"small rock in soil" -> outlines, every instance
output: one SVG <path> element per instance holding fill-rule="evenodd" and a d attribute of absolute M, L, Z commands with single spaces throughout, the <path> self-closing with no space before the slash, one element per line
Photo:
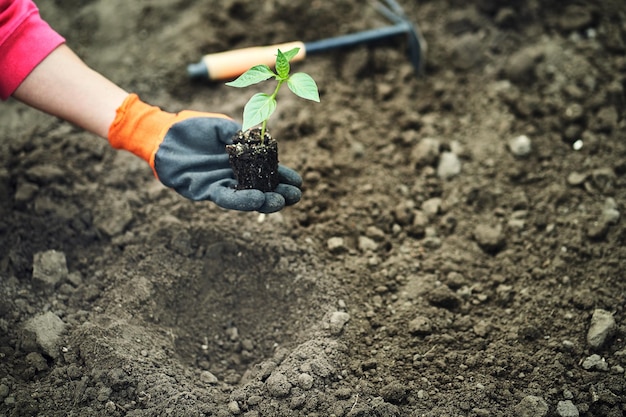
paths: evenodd
<path fill-rule="evenodd" d="M 32 352 L 27 354 L 25 359 L 28 364 L 34 368 L 38 372 L 44 371 L 49 369 L 46 359 L 38 352 Z"/>
<path fill-rule="evenodd" d="M 484 224 L 478 224 L 474 230 L 473 235 L 478 244 L 485 252 L 494 253 L 502 249 L 505 243 L 505 238 L 501 226 L 494 227 Z"/>
<path fill-rule="evenodd" d="M 531 153 L 532 147 L 531 141 L 529 137 L 525 135 L 521 135 L 509 140 L 508 147 L 512 154 L 517 157 L 525 157 Z"/>
<path fill-rule="evenodd" d="M 563 340 L 561 344 L 563 348 L 567 351 L 572 352 L 574 351 L 576 347 L 575 343 L 569 340 Z"/>
<path fill-rule="evenodd" d="M 46 312 L 27 321 L 24 327 L 24 338 L 30 340 L 34 339 L 37 345 L 50 357 L 55 358 L 59 357 L 59 342 L 62 334 L 66 327 L 66 325 L 58 316 L 51 312 Z"/>
<path fill-rule="evenodd" d="M 408 389 L 406 385 L 398 382 L 392 382 L 382 388 L 380 394 L 384 400 L 393 404 L 397 404 L 401 403 L 405 401 L 408 395 Z"/>
<path fill-rule="evenodd" d="M 61 168 L 59 166 L 47 164 L 37 165 L 30 168 L 25 172 L 25 176 L 31 181 L 39 185 L 44 185 L 55 182 L 61 182 L 67 178 L 67 173 Z"/>
<path fill-rule="evenodd" d="M 378 244 L 372 239 L 366 236 L 359 236 L 358 241 L 358 245 L 359 249 L 363 252 L 374 251 L 378 248 Z"/>
<path fill-rule="evenodd" d="M 617 205 L 614 199 L 608 198 L 604 205 L 602 212 L 598 219 L 592 222 L 587 229 L 587 236 L 594 240 L 599 240 L 604 238 L 608 232 L 611 225 L 615 224 L 619 221 L 620 213 L 617 209 Z"/>
<path fill-rule="evenodd" d="M 277 366 L 276 362 L 272 361 L 273 360 L 269 360 L 263 362 L 258 366 L 259 370 L 258 376 L 260 380 L 264 381 L 269 377 L 276 367 Z"/>
<path fill-rule="evenodd" d="M 587 235 L 590 239 L 595 240 L 600 240 L 605 238 L 608 232 L 609 228 L 607 223 L 600 221 L 596 221 L 589 226 L 587 230 Z"/>
<path fill-rule="evenodd" d="M 337 399 L 344 400 L 349 399 L 352 395 L 352 391 L 350 388 L 346 387 L 342 387 L 342 388 L 337 389 L 334 394 Z"/>
<path fill-rule="evenodd" d="M 427 215 L 421 210 L 415 210 L 413 213 L 413 220 L 411 226 L 408 227 L 407 231 L 411 236 L 420 238 L 424 236 L 426 228 L 429 223 L 429 219 Z"/>
<path fill-rule="evenodd" d="M 431 334 L 432 330 L 432 324 L 431 320 L 427 317 L 423 316 L 418 316 L 409 322 L 408 328 L 410 333 L 416 335 L 426 335 Z"/>
<path fill-rule="evenodd" d="M 250 395 L 250 397 L 248 397 L 246 401 L 247 405 L 252 406 L 256 405 L 262 402 L 263 401 L 263 397 L 259 395 Z"/>
<path fill-rule="evenodd" d="M 353 157 L 356 159 L 362 158 L 365 155 L 366 151 L 366 146 L 361 143 L 357 141 L 353 141 L 351 145 L 351 149 Z"/>
<path fill-rule="evenodd" d="M 481 66 L 484 60 L 484 39 L 479 35 L 471 33 L 466 33 L 457 38 L 454 38 L 454 42 L 452 46 L 452 62 L 455 67 L 462 70 L 466 70 Z"/>
<path fill-rule="evenodd" d="M 524 229 L 526 225 L 526 221 L 524 219 L 512 218 L 507 223 L 507 227 L 512 230 L 522 230 Z"/>
<path fill-rule="evenodd" d="M 291 398 L 289 406 L 292 410 L 296 410 L 301 408 L 305 405 L 307 398 L 308 397 L 304 394 L 300 394 L 302 395 L 298 395 Z"/>
<path fill-rule="evenodd" d="M 110 387 L 104 386 L 103 385 L 98 391 L 96 399 L 100 402 L 106 402 L 110 397 L 112 393 L 112 389 Z"/>
<path fill-rule="evenodd" d="M 341 237 L 331 237 L 327 242 L 327 246 L 330 252 L 334 254 L 339 254 L 344 253 L 348 251 L 348 249 L 343 238 Z"/>
<path fill-rule="evenodd" d="M 377 93 L 378 97 L 382 100 L 386 100 L 388 99 L 393 95 L 394 91 L 394 85 L 387 83 L 377 83 L 376 86 Z"/>
<path fill-rule="evenodd" d="M 231 414 L 235 415 L 239 415 L 241 412 L 241 410 L 237 401 L 231 401 L 228 405 L 228 409 Z"/>
<path fill-rule="evenodd" d="M 442 200 L 441 198 L 435 197 L 436 198 L 431 198 L 423 202 L 421 206 L 422 211 L 428 216 L 431 217 L 435 216 L 441 212 Z"/>
<path fill-rule="evenodd" d="M 435 164 L 439 156 L 440 148 L 440 144 L 439 140 L 432 138 L 424 138 L 415 146 L 411 154 L 411 161 L 418 167 L 433 165 Z"/>
<path fill-rule="evenodd" d="M 36 184 L 23 180 L 21 180 L 17 183 L 15 192 L 13 198 L 15 202 L 18 207 L 22 207 L 33 199 L 37 193 L 39 188 Z"/>
<path fill-rule="evenodd" d="M 473 330 L 476 335 L 482 337 L 483 337 L 487 336 L 490 332 L 492 327 L 488 320 L 480 320 L 473 326 Z"/>
<path fill-rule="evenodd" d="M 583 118 L 585 114 L 585 110 L 583 106 L 578 103 L 571 103 L 565 110 L 563 114 L 563 118 L 566 122 L 570 123 L 579 121 Z"/>
<path fill-rule="evenodd" d="M 451 152 L 444 152 L 440 155 L 439 162 L 437 168 L 437 176 L 442 179 L 446 180 L 452 178 L 457 175 L 461 172 L 461 162 L 458 156 Z"/>
<path fill-rule="evenodd" d="M 0 384 L 0 400 L 4 400 L 7 396 L 8 398 L 10 391 L 11 393 L 9 386 L 5 384 Z"/>
<path fill-rule="evenodd" d="M 558 416 L 563 417 L 579 417 L 579 411 L 575 405 L 569 400 L 565 400 L 563 401 L 559 401 L 557 405 L 556 409 Z"/>
<path fill-rule="evenodd" d="M 616 201 L 612 198 L 607 198 L 604 205 L 601 218 L 605 222 L 608 224 L 615 224 L 619 221 L 620 215 Z"/>
<path fill-rule="evenodd" d="M 385 232 L 379 228 L 375 226 L 369 226 L 366 231 L 366 236 L 377 241 L 381 241 L 385 239 Z"/>
<path fill-rule="evenodd" d="M 488 409 L 478 408 L 473 408 L 472 411 L 476 417 L 488 417 L 492 415 Z"/>
<path fill-rule="evenodd" d="M 50 250 L 43 252 L 39 252 L 34 255 L 32 276 L 35 281 L 42 286 L 48 289 L 52 289 L 61 282 L 66 279 L 68 275 L 65 253 L 54 250 Z"/>
<path fill-rule="evenodd" d="M 455 290 L 460 288 L 468 284 L 468 280 L 466 278 L 463 274 L 456 271 L 450 271 L 445 277 L 444 283 L 450 288 Z"/>
<path fill-rule="evenodd" d="M 589 174 L 585 173 L 573 172 L 568 175 L 567 179 L 567 183 L 572 186 L 582 186 L 589 176 Z"/>
<path fill-rule="evenodd" d="M 302 367 L 301 370 L 304 372 L 311 372 L 316 375 L 320 377 L 325 378 L 335 373 L 334 367 L 326 359 L 322 358 L 317 358 L 312 360 Z"/>
<path fill-rule="evenodd" d="M 615 334 L 617 327 L 613 314 L 607 311 L 600 309 L 596 309 L 593 313 L 589 330 L 587 336 L 587 342 L 591 348 L 597 350 L 603 347 L 608 340 Z"/>
<path fill-rule="evenodd" d="M 608 224 L 612 225 L 618 223 L 621 214 L 620 213 L 616 208 L 609 207 L 605 207 L 603 210 L 602 215 L 602 220 Z"/>
<path fill-rule="evenodd" d="M 613 169 L 609 167 L 605 167 L 603 168 L 599 168 L 592 171 L 591 176 L 593 183 L 594 187 L 598 190 L 602 192 L 606 192 L 611 190 L 616 180 L 616 175 Z"/>
<path fill-rule="evenodd" d="M 218 379 L 215 375 L 208 371 L 204 370 L 205 371 L 202 371 L 200 375 L 200 379 L 203 383 L 208 384 L 214 384 L 218 383 Z"/>
<path fill-rule="evenodd" d="M 133 212 L 127 199 L 123 198 L 115 198 L 107 200 L 107 204 L 95 210 L 93 222 L 97 228 L 108 236 L 113 237 L 122 233 L 133 220 Z"/>
<path fill-rule="evenodd" d="M 304 390 L 310 390 L 313 386 L 314 380 L 312 376 L 310 374 L 306 373 L 300 373 L 302 374 L 298 375 L 297 383 L 300 388 Z"/>
<path fill-rule="evenodd" d="M 4 400 L 9 394 L 10 392 L 10 388 L 5 384 L 0 384 L 0 400 Z"/>
<path fill-rule="evenodd" d="M 331 314 L 329 321 L 329 329 L 332 335 L 336 335 L 340 334 L 343 330 L 343 329 L 346 324 L 350 319 L 350 315 L 348 313 L 340 311 L 336 311 Z"/>
<path fill-rule="evenodd" d="M 75 271 L 68 274 L 67 279 L 68 282 L 75 287 L 77 287 L 81 285 L 83 281 L 81 274 L 79 272 Z"/>
<path fill-rule="evenodd" d="M 537 396 L 530 395 L 525 397 L 514 407 L 515 415 L 519 417 L 545 417 L 548 413 L 549 409 L 548 405 L 544 399 Z"/>
<path fill-rule="evenodd" d="M 170 248 L 181 255 L 187 257 L 191 257 L 195 252 L 194 242 L 189 232 L 184 229 L 180 229 L 173 233 L 173 235 L 170 241 Z"/>
<path fill-rule="evenodd" d="M 107 401 L 104 407 L 105 411 L 110 414 L 114 414 L 116 411 L 117 407 L 115 403 L 115 402 L 108 400 L 110 401 Z"/>
<path fill-rule="evenodd" d="M 600 356 L 596 354 L 593 354 L 583 360 L 582 366 L 585 370 L 606 371 L 608 370 L 608 365 L 605 360 L 605 359 Z"/>
<path fill-rule="evenodd" d="M 442 307 L 448 309 L 453 309 L 459 306 L 461 300 L 455 293 L 446 286 L 443 285 L 435 288 L 427 294 L 427 298 L 429 302 L 433 305 L 438 307 Z"/>
<path fill-rule="evenodd" d="M 273 372 L 267 380 L 266 385 L 269 393 L 274 397 L 280 398 L 289 395 L 291 388 L 292 387 L 287 378 L 283 373 L 279 372 Z"/>
<path fill-rule="evenodd" d="M 429 236 L 424 239 L 423 238 L 422 244 L 425 249 L 434 250 L 438 249 L 442 246 L 442 242 L 441 239 L 435 236 Z"/>
<path fill-rule="evenodd" d="M 510 57 L 504 68 L 504 73 L 505 77 L 514 82 L 519 83 L 523 83 L 532 80 L 535 74 L 536 63 L 541 59 L 542 53 L 538 48 L 531 46 L 520 50 Z"/>

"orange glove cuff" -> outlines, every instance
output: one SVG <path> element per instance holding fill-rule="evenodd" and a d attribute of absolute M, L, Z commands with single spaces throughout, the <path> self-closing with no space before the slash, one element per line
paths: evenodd
<path fill-rule="evenodd" d="M 216 117 L 230 119 L 228 116 L 221 114 L 186 111 L 175 114 L 166 112 L 157 107 L 142 102 L 136 94 L 130 94 L 116 111 L 116 116 L 109 129 L 108 138 L 110 145 L 114 148 L 127 150 L 148 162 L 153 171 L 155 156 L 165 136 L 172 125 L 180 121 L 193 117 Z"/>
<path fill-rule="evenodd" d="M 116 116 L 109 129 L 108 136 L 109 142 L 113 148 L 127 150 L 145 160 L 154 168 L 154 157 L 162 140 L 174 119 L 175 115 L 163 111 L 157 107 L 142 102 L 136 94 L 130 94 L 116 111 Z"/>

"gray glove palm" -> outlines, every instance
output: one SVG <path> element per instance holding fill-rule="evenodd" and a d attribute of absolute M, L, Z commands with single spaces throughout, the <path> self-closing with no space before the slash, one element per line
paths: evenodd
<path fill-rule="evenodd" d="M 295 204 L 300 200 L 302 179 L 296 172 L 282 165 L 278 169 L 281 182 L 274 192 L 264 192 L 257 190 L 237 190 L 233 172 L 229 164 L 228 157 L 224 145 L 232 143 L 232 138 L 241 126 L 231 120 L 213 117 L 193 117 L 173 124 L 166 134 L 156 153 L 154 167 L 160 181 L 191 200 L 210 200 L 222 208 L 244 211 L 256 211 L 267 213 L 278 211 L 287 205 Z"/>

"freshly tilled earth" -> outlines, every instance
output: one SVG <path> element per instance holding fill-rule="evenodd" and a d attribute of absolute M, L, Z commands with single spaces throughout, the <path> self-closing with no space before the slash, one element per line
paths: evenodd
<path fill-rule="evenodd" d="M 224 211 L 210 203 L 191 203 L 157 183 L 145 163 L 70 125 L 12 101 L 1 104 L 0 136 L 0 416 L 477 416 L 622 416 L 626 410 L 625 282 L 626 236 L 623 219 L 626 178 L 626 15 L 622 2 L 549 2 L 482 0 L 469 2 L 402 2 L 408 17 L 419 26 L 428 44 L 424 74 L 416 78 L 402 39 L 309 57 L 293 67 L 311 74 L 320 86 L 321 104 L 308 103 L 286 94 L 280 98 L 271 133 L 279 142 L 281 163 L 300 171 L 304 179 L 302 202 L 270 216 Z M 39 4 L 43 15 L 90 65 L 144 100 L 172 111 L 187 109 L 221 112 L 239 118 L 248 93 L 219 84 L 198 83 L 188 80 L 184 68 L 208 52 L 301 39 L 311 41 L 390 24 L 372 6 L 352 1 L 166 1 L 146 2 L 64 0 Z"/>

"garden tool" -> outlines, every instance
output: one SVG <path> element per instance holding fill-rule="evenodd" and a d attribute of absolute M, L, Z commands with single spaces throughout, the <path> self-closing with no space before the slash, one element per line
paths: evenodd
<path fill-rule="evenodd" d="M 187 68 L 188 76 L 193 79 L 206 79 L 213 81 L 233 79 L 242 74 L 254 65 L 264 64 L 270 66 L 274 64 L 277 50 L 286 51 L 298 47 L 299 51 L 292 61 L 302 61 L 308 56 L 336 49 L 352 47 L 365 44 L 371 44 L 402 35 L 406 35 L 409 58 L 417 74 L 421 73 L 423 69 L 426 45 L 416 25 L 412 24 L 398 3 L 394 0 L 385 0 L 386 5 L 380 2 L 375 2 L 374 6 L 382 14 L 393 23 L 393 25 L 311 42 L 296 41 L 266 46 L 251 47 L 221 52 L 205 55 L 198 63 L 190 64 Z"/>

